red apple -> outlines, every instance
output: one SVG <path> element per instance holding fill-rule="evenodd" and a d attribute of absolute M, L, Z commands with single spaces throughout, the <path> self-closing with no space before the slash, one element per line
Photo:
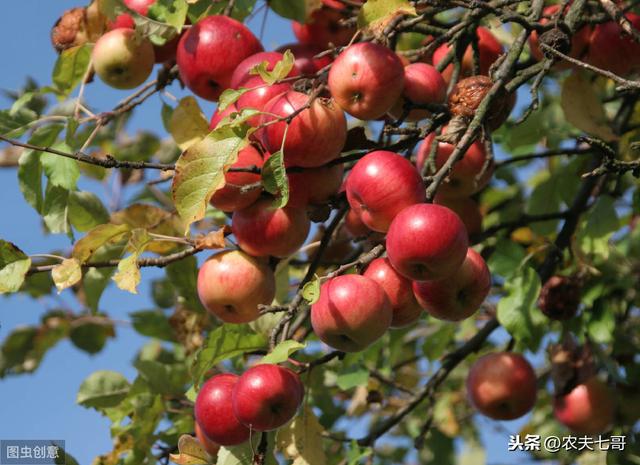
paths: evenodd
<path fill-rule="evenodd" d="M 595 26 L 590 38 L 589 48 L 585 60 L 586 62 L 595 66 L 612 72 L 620 76 L 627 76 L 640 68 L 637 61 L 631 57 L 637 57 L 640 53 L 640 44 L 633 38 L 623 33 L 618 23 L 614 21 L 610 21 Z M 625 16 L 637 31 L 640 27 L 640 15 L 628 11 Z"/>
<path fill-rule="evenodd" d="M 275 208 L 271 199 L 265 198 L 244 209 L 235 211 L 232 218 L 232 230 L 240 247 L 249 254 L 256 256 L 266 256 L 285 257 L 294 253 L 302 246 L 306 239 L 310 228 L 310 221 L 304 209 L 292 207 Z"/>
<path fill-rule="evenodd" d="M 257 201 L 263 189 L 257 188 L 247 190 L 243 192 L 242 188 L 246 186 L 260 182 L 262 176 L 258 173 L 242 172 L 227 172 L 225 175 L 225 186 L 216 191 L 210 200 L 211 205 L 225 212 L 230 212 L 247 207 Z M 261 168 L 263 164 L 263 158 L 259 151 L 252 145 L 248 145 L 238 153 L 238 160 L 230 167 L 235 168 L 243 168 L 254 167 Z"/>
<path fill-rule="evenodd" d="M 443 206 L 423 203 L 410 206 L 401 211 L 392 222 L 388 232 L 386 241 L 388 258 L 395 269 L 407 278 L 420 281 L 442 279 L 454 274 L 464 262 L 468 247 L 468 236 L 463 223 L 454 212 Z"/>
<path fill-rule="evenodd" d="M 322 52 L 322 48 L 311 45 L 300 43 L 286 44 L 276 50 L 282 53 L 289 49 L 293 54 L 295 58 L 295 65 L 302 75 L 307 76 L 313 75 L 333 62 L 331 56 L 324 56 L 320 58 L 315 58 L 315 56 Z"/>
<path fill-rule="evenodd" d="M 367 236 L 371 231 L 362 221 L 359 214 L 354 211 L 353 209 L 349 209 L 346 215 L 344 220 L 346 229 L 353 238 L 357 238 Z"/>
<path fill-rule="evenodd" d="M 392 110 L 393 117 L 401 117 L 404 112 L 403 108 L 406 101 L 419 105 L 429 104 L 444 103 L 446 99 L 447 85 L 443 77 L 433 66 L 423 63 L 413 63 L 404 67 L 404 89 L 401 97 L 395 104 Z M 406 118 L 409 121 L 416 121 L 427 118 L 430 114 L 429 110 L 419 109 L 415 109 L 410 111 Z"/>
<path fill-rule="evenodd" d="M 336 101 L 346 112 L 355 117 L 364 120 L 371 120 L 381 117 L 393 107 L 402 94 L 404 82 L 404 67 L 397 54 L 388 48 L 372 42 L 362 42 L 350 46 L 339 55 L 334 62 L 329 73 L 328 85 L 332 95 Z"/>
<path fill-rule="evenodd" d="M 434 203 L 449 208 L 457 214 L 463 222 L 470 237 L 480 234 L 482 230 L 483 215 L 477 202 L 471 198 L 467 197 L 453 198 L 438 193 L 434 199 Z"/>
<path fill-rule="evenodd" d="M 300 172 L 292 172 L 288 173 L 289 187 L 289 206 L 305 207 L 310 204 L 316 204 L 323 203 L 336 195 L 339 191 L 342 184 L 344 169 L 343 164 L 336 164 L 336 165 L 305 169 Z"/>
<path fill-rule="evenodd" d="M 381 286 L 372 279 L 360 275 L 350 274 L 336 277 L 328 280 L 321 286 L 320 299 L 311 307 L 311 321 L 314 332 L 324 342 L 335 349 L 347 352 L 355 352 L 363 350 L 382 336 L 390 326 L 393 314 L 390 302 Z"/>
<path fill-rule="evenodd" d="M 438 194 L 444 197 L 467 197 L 477 192 L 483 188 L 490 182 L 495 167 L 491 162 L 479 180 L 477 178 L 487 161 L 487 154 L 481 142 L 475 141 L 460 160 L 454 166 L 452 171 L 449 175 L 448 181 L 441 184 L 438 189 Z M 424 140 L 418 149 L 416 163 L 419 171 L 423 170 L 424 165 L 428 159 L 432 144 L 436 136 L 435 133 L 430 133 Z M 453 152 L 456 146 L 443 142 L 438 142 L 435 163 L 438 170 L 445 164 Z"/>
<path fill-rule="evenodd" d="M 277 118 L 287 117 L 306 105 L 310 96 L 293 90 L 272 99 L 264 108 L 265 113 L 261 123 L 266 125 L 260 132 L 260 137 L 266 150 L 271 153 L 280 150 L 286 133 L 286 138 L 283 151 L 287 166 L 311 167 L 321 166 L 338 157 L 346 141 L 347 129 L 346 121 L 343 111 L 331 100 L 316 98 L 311 104 L 310 108 L 306 108 L 296 115 L 288 125 L 286 121 L 271 122 Z"/>
<path fill-rule="evenodd" d="M 363 275 L 377 282 L 382 288 L 386 294 L 390 302 L 393 313 L 391 327 L 396 328 L 407 326 L 413 323 L 419 319 L 422 313 L 422 309 L 418 303 L 413 293 L 411 281 L 398 273 L 391 265 L 387 258 L 377 258 L 370 263 Z"/>
<path fill-rule="evenodd" d="M 221 320 L 228 323 L 245 323 L 256 320 L 260 316 L 258 306 L 271 304 L 275 296 L 275 280 L 273 272 L 266 261 L 250 256 L 239 250 L 218 252 L 200 266 L 197 282 L 197 289 L 200 300 L 205 308 Z"/>
<path fill-rule="evenodd" d="M 386 232 L 389 226 L 398 213 L 408 206 L 425 201 L 425 188 L 421 177 L 411 162 L 400 155 L 389 151 L 375 151 L 366 155 L 355 164 L 346 181 L 346 193 L 349 204 L 367 227 L 375 231 Z"/>
<path fill-rule="evenodd" d="M 222 111 L 216 110 L 212 116 L 209 127 L 212 130 L 216 128 L 221 121 L 225 118 L 229 116 L 233 113 L 239 112 L 238 108 L 234 104 L 230 104 Z"/>
<path fill-rule="evenodd" d="M 294 417 L 304 397 L 304 388 L 297 374 L 290 370 L 274 364 L 260 364 L 249 369 L 242 375 L 233 390 L 232 401 L 234 414 L 239 421 L 254 431 L 269 431 L 281 427 Z"/>
<path fill-rule="evenodd" d="M 293 32 L 299 42 L 321 48 L 323 50 L 330 48 L 331 44 L 338 46 L 344 46 L 348 44 L 356 33 L 355 27 L 351 26 L 345 26 L 340 22 L 346 18 L 341 12 L 327 8 L 323 8 L 313 11 L 307 23 L 302 24 L 295 21 L 292 24 Z"/>
<path fill-rule="evenodd" d="M 200 443 L 207 453 L 213 457 L 216 457 L 218 452 L 220 448 L 220 445 L 210 439 L 202 430 L 202 429 L 196 421 L 194 425 L 196 437 Z"/>
<path fill-rule="evenodd" d="M 196 420 L 205 435 L 211 440 L 223 446 L 231 446 L 243 443 L 250 437 L 250 430 L 238 421 L 233 411 L 232 404 L 232 391 L 239 378 L 236 374 L 227 373 L 214 376 L 205 382 L 198 393 L 195 403 L 194 411 Z"/>
<path fill-rule="evenodd" d="M 246 58 L 256 53 L 263 51 L 262 45 L 249 29 L 241 23 L 227 16 L 214 15 L 206 17 L 195 24 L 184 33 L 178 45 L 177 62 L 181 78 L 185 85 L 197 95 L 207 100 L 215 101 L 224 90 L 229 87 L 232 75 L 236 67 Z"/>
<path fill-rule="evenodd" d="M 432 281 L 414 281 L 413 286 L 413 291 L 421 307 L 425 309 L 430 315 L 437 319 L 449 321 L 461 321 L 473 315 L 479 308 L 489 293 L 491 286 L 491 277 L 490 272 L 482 256 L 469 247 L 465 260 L 461 267 L 452 275 L 444 279 Z"/>
<path fill-rule="evenodd" d="M 607 385 L 594 376 L 583 383 L 578 385 L 566 395 L 555 399 L 554 404 L 554 414 L 559 421 L 574 432 L 580 434 L 593 435 L 606 432 L 612 424 L 614 419 L 615 405 L 614 395 Z"/>
<path fill-rule="evenodd" d="M 521 417 L 530 411 L 536 402 L 537 392 L 536 375 L 530 363 L 521 355 L 510 352 L 501 352 L 486 355 L 480 358 L 474 363 L 469 371 L 466 383 L 469 400 L 480 413 L 493 419 L 500 420 L 511 420 Z"/>

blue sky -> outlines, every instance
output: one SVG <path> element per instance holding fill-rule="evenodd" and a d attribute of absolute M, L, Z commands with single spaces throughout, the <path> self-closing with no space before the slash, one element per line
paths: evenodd
<path fill-rule="evenodd" d="M 135 350 L 147 342 L 127 326 L 117 327 L 117 340 L 111 340 L 100 354 L 91 356 L 77 350 L 65 341 L 49 351 L 36 374 L 8 378 L 0 381 L 0 439 L 60 439 L 66 441 L 69 452 L 83 464 L 90 463 L 95 456 L 110 450 L 109 422 L 94 411 L 85 409 L 75 404 L 76 392 L 82 381 L 95 370 L 118 370 L 130 379 L 136 374 L 129 364 Z M 48 41 L 50 28 L 62 11 L 80 3 L 67 0 L 24 0 L 3 4 L 4 20 L 0 29 L 0 55 L 3 59 L 0 89 L 18 89 L 29 75 L 43 85 L 48 84 L 56 56 Z M 38 215 L 25 203 L 19 190 L 15 169 L 0 169 L 0 196 L 4 210 L 0 222 L 0 238 L 17 243 L 27 254 L 44 253 L 53 249 L 66 249 L 71 245 L 65 236 L 44 236 Z M 22 295 L 0 298 L 0 341 L 12 330 L 21 325 L 37 323 L 45 310 L 74 305 L 68 290 L 59 295 L 35 301 Z M 157 270 L 145 269 L 138 297 L 110 287 L 103 296 L 102 305 L 113 318 L 126 320 L 129 312 L 152 307 L 146 283 L 159 274 Z M 511 463 L 515 460 L 526 461 L 526 455 L 506 453 L 508 437 L 504 431 L 495 432 L 490 421 L 482 420 L 483 434 L 487 440 L 489 464 Z M 267 51 L 294 40 L 290 26 L 270 12 L 262 39 Z M 153 98 L 136 113 L 129 130 L 144 129 L 164 133 L 160 119 L 160 98 Z M 127 96 L 126 92 L 112 91 L 98 82 L 88 88 L 87 97 L 94 109 L 107 110 L 117 101 Z M 523 421 L 503 423 L 510 432 L 517 432 Z M 263 14 L 259 14 L 251 25 L 258 35 Z M 213 111 L 214 104 L 205 102 L 201 105 L 209 116 Z M 180 90 L 174 87 L 171 92 L 180 97 Z"/>

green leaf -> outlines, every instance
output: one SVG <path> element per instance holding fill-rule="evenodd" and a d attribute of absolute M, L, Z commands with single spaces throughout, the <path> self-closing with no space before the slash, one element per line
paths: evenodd
<path fill-rule="evenodd" d="M 135 330 L 142 335 L 168 341 L 175 341 L 173 329 L 164 313 L 159 310 L 149 310 L 147 311 L 141 311 L 130 313 L 132 324 Z"/>
<path fill-rule="evenodd" d="M 259 75 L 266 84 L 272 85 L 286 78 L 293 68 L 296 59 L 290 50 L 286 50 L 283 56 L 283 59 L 276 63 L 271 71 L 268 70 L 269 62 L 265 61 L 255 66 L 250 70 L 250 74 Z"/>
<path fill-rule="evenodd" d="M 77 326 L 73 326 L 69 335 L 71 342 L 78 348 L 90 354 L 95 354 L 101 351 L 106 344 L 108 338 L 115 336 L 113 325 L 109 324 L 100 324 L 89 322 Z"/>
<path fill-rule="evenodd" d="M 42 213 L 44 222 L 48 229 L 52 233 L 69 233 L 68 208 L 68 201 L 69 191 L 62 187 L 54 186 L 49 182 L 46 186 Z"/>
<path fill-rule="evenodd" d="M 162 21 L 171 26 L 177 31 L 182 30 L 187 16 L 188 4 L 186 0 L 156 0 L 149 8 L 147 15 L 155 20 Z"/>
<path fill-rule="evenodd" d="M 289 187 L 284 160 L 284 153 L 280 150 L 271 155 L 264 163 L 262 170 L 262 182 L 266 191 L 277 196 L 274 204 L 278 209 L 287 205 L 289 198 Z"/>
<path fill-rule="evenodd" d="M 94 268 L 92 267 L 85 271 L 82 283 L 88 307 L 95 313 L 98 309 L 100 298 L 103 292 L 111 281 L 111 277 L 115 271 L 114 267 Z M 108 246 L 100 247 L 92 256 L 95 261 L 106 261 L 114 259 L 119 259 L 122 255 L 124 251 L 124 244 L 117 246 Z"/>
<path fill-rule="evenodd" d="M 247 92 L 251 90 L 250 88 L 241 88 L 237 89 L 226 89 L 220 96 L 218 100 L 218 104 L 217 111 L 222 112 L 227 109 L 229 105 L 233 104 L 243 95 Z"/>
<path fill-rule="evenodd" d="M 354 368 L 344 371 L 338 374 L 336 381 L 337 386 L 342 390 L 348 390 L 355 387 L 367 384 L 369 379 L 369 371 L 363 368 Z"/>
<path fill-rule="evenodd" d="M 490 257 L 488 261 L 488 266 L 493 274 L 497 274 L 506 278 L 512 276 L 519 268 L 526 256 L 525 250 L 518 244 L 506 239 L 499 239 L 495 246 L 494 252 Z"/>
<path fill-rule="evenodd" d="M 314 278 L 305 284 L 302 290 L 302 297 L 306 300 L 309 305 L 313 305 L 319 300 L 320 296 L 320 290 L 321 286 L 320 284 L 320 280 L 317 275 Z"/>
<path fill-rule="evenodd" d="M 269 3 L 270 8 L 279 15 L 285 18 L 295 20 L 304 24 L 314 10 L 319 9 L 322 5 L 321 0 L 271 0 Z"/>
<path fill-rule="evenodd" d="M 177 145 L 183 150 L 187 150 L 192 145 L 197 142 L 202 140 L 209 132 L 209 124 L 202 111 L 197 101 L 194 97 L 189 96 L 180 100 L 179 104 L 172 112 L 168 122 L 168 129 Z"/>
<path fill-rule="evenodd" d="M 216 465 L 244 465 L 253 463 L 253 459 L 254 453 L 250 445 L 247 443 L 245 444 L 236 446 L 222 447 L 219 449 L 217 458 Z"/>
<path fill-rule="evenodd" d="M 262 364 L 278 364 L 287 361 L 292 354 L 306 347 L 306 343 L 301 343 L 297 341 L 293 340 L 287 340 L 280 343 L 267 355 L 262 358 L 259 363 Z"/>
<path fill-rule="evenodd" d="M 23 108 L 16 112 L 11 112 L 8 110 L 4 110 L 0 111 L 0 134 L 6 137 L 19 137 L 25 133 L 28 128 L 28 125 L 36 120 L 38 116 L 35 112 L 27 108 Z"/>
<path fill-rule="evenodd" d="M 277 431 L 276 442 L 278 449 L 282 451 L 286 458 L 293 459 L 296 465 L 324 465 L 328 462 L 323 446 L 323 441 L 322 437 L 324 429 L 317 419 L 310 406 L 305 405 L 304 410 L 288 424 Z"/>
<path fill-rule="evenodd" d="M 207 16 L 223 13 L 227 6 L 230 0 L 224 0 L 213 2 L 210 0 L 189 0 L 189 17 L 192 23 L 196 23 L 201 19 Z M 252 12 L 256 2 L 256 0 L 235 0 L 230 16 L 242 23 Z"/>
<path fill-rule="evenodd" d="M 182 395 L 185 385 L 188 380 L 188 374 L 185 366 L 181 364 L 164 364 L 157 361 L 149 360 L 137 360 L 134 365 L 141 375 L 149 384 L 153 392 L 169 395 Z"/>
<path fill-rule="evenodd" d="M 232 325 L 224 324 L 211 332 L 203 347 L 197 354 L 192 370 L 195 385 L 200 385 L 206 372 L 221 361 L 233 358 L 248 352 L 264 349 L 267 344 L 267 338 L 262 335 L 256 334 L 246 325 Z"/>
<path fill-rule="evenodd" d="M 178 443 L 178 454 L 171 454 L 170 457 L 171 461 L 176 463 L 179 465 L 205 465 L 209 463 L 209 456 L 197 439 L 190 435 L 185 434 L 180 437 Z"/>
<path fill-rule="evenodd" d="M 77 403 L 87 408 L 103 409 L 117 406 L 127 395 L 130 388 L 130 384 L 122 374 L 112 371 L 103 370 L 92 373 L 88 378 L 84 380 L 79 389 L 76 400 Z"/>
<path fill-rule="evenodd" d="M 120 289 L 125 290 L 133 294 L 137 294 L 137 288 L 141 278 L 139 268 L 137 261 L 142 253 L 144 252 L 153 239 L 145 229 L 137 228 L 132 231 L 127 248 L 132 254 L 119 262 L 117 270 L 112 279 Z"/>
<path fill-rule="evenodd" d="M 381 32 L 388 23 L 399 14 L 410 15 L 416 15 L 415 7 L 407 0 L 368 0 L 361 8 L 358 15 L 358 27 L 362 29 L 366 28 L 379 30 Z"/>
<path fill-rule="evenodd" d="M 445 322 L 434 332 L 427 336 L 423 345 L 423 351 L 426 357 L 431 361 L 436 361 L 441 357 L 448 346 L 454 341 L 456 329 L 455 325 L 452 325 Z"/>
<path fill-rule="evenodd" d="M 347 465 L 358 465 L 362 463 L 362 460 L 370 456 L 373 452 L 370 447 L 360 447 L 357 442 L 358 441 L 353 440 L 350 445 L 346 458 L 348 462 Z"/>
<path fill-rule="evenodd" d="M 19 290 L 31 265 L 31 259 L 26 255 L 16 246 L 12 243 L 0 239 L 0 294 L 16 292 Z"/>
<path fill-rule="evenodd" d="M 593 255 L 604 260 L 608 259 L 610 250 L 609 241 L 614 233 L 619 229 L 620 223 L 615 207 L 615 199 L 609 196 L 600 196 L 593 207 L 586 215 L 586 221 L 581 229 L 579 228 L 577 236 L 577 242 L 584 253 L 589 255 Z"/>
<path fill-rule="evenodd" d="M 79 282 L 82 277 L 82 272 L 80 264 L 78 260 L 73 258 L 63 260 L 60 264 L 55 266 L 51 271 L 52 278 L 59 293 L 63 290 L 72 286 Z"/>
<path fill-rule="evenodd" d="M 76 190 L 77 182 L 80 176 L 80 169 L 76 160 L 46 152 L 42 152 L 41 161 L 45 174 L 52 185 L 64 188 L 68 190 Z M 69 152 L 69 148 L 65 143 L 61 143 L 54 146 L 54 148 L 62 151 Z"/>
<path fill-rule="evenodd" d="M 86 74 L 90 64 L 91 58 L 92 45 L 88 44 L 80 45 L 63 51 L 58 58 L 53 71 L 53 82 L 61 98 L 66 98 L 81 81 Z"/>
<path fill-rule="evenodd" d="M 539 215 L 557 212 L 560 208 L 562 196 L 562 184 L 566 181 L 560 176 L 554 173 L 545 180 L 539 183 L 533 190 L 529 199 L 527 207 L 527 213 L 533 215 Z M 556 229 L 558 223 L 557 219 L 552 221 L 538 222 L 531 224 L 531 229 L 537 233 L 543 235 L 547 235 L 553 233 Z"/>
<path fill-rule="evenodd" d="M 599 302 L 591 311 L 585 314 L 587 320 L 586 325 L 587 333 L 593 342 L 603 344 L 611 344 L 613 341 L 614 333 L 616 326 L 616 316 L 615 312 L 609 305 L 605 305 Z"/>
<path fill-rule="evenodd" d="M 98 196 L 90 192 L 86 191 L 79 192 L 74 190 L 69 196 L 68 208 L 69 220 L 74 228 L 82 232 L 86 232 L 99 225 L 109 222 L 109 213 Z"/>
<path fill-rule="evenodd" d="M 181 300 L 181 304 L 191 311 L 204 314 L 205 310 L 201 303 L 197 293 L 197 286 L 198 266 L 196 258 L 192 256 L 170 264 L 165 268 L 167 277 L 176 290 Z"/>
<path fill-rule="evenodd" d="M 76 242 L 72 252 L 72 256 L 80 261 L 81 264 L 86 263 L 92 256 L 96 250 L 105 245 L 111 243 L 124 239 L 125 234 L 129 233 L 130 229 L 129 225 L 123 224 L 118 225 L 114 224 L 104 224 L 96 227 L 91 230 L 82 238 Z"/>

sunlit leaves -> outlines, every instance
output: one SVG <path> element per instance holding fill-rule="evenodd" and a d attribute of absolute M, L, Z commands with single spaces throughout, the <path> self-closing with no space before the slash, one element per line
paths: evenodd
<path fill-rule="evenodd" d="M 81 81 L 87 73 L 91 60 L 92 45 L 87 44 L 64 50 L 59 56 L 53 71 L 52 79 L 57 91 L 61 98 L 66 98 L 75 88 Z"/>
<path fill-rule="evenodd" d="M 72 256 L 80 261 L 80 263 L 84 263 L 88 261 L 97 249 L 106 244 L 122 239 L 124 235 L 130 231 L 130 227 L 125 224 L 118 225 L 114 224 L 105 224 L 98 226 L 90 231 L 82 238 L 76 242 L 72 252 Z"/>
<path fill-rule="evenodd" d="M 126 396 L 131 386 L 123 375 L 119 373 L 105 370 L 95 372 L 85 379 L 81 385 L 77 395 L 76 402 L 81 405 L 88 408 L 102 409 L 118 405 Z"/>
<path fill-rule="evenodd" d="M 388 23 L 399 15 L 416 15 L 415 7 L 407 0 L 369 0 L 361 7 L 358 17 L 358 27 L 362 29 L 368 29 L 378 33 L 382 32 Z"/>
<path fill-rule="evenodd" d="M 609 257 L 609 241 L 612 236 L 618 229 L 620 225 L 613 198 L 609 196 L 602 196 L 596 202 L 594 206 L 586 215 L 586 220 L 583 226 L 578 230 L 577 241 L 583 253 L 605 260 Z"/>
<path fill-rule="evenodd" d="M 294 340 L 287 340 L 280 343 L 267 355 L 263 357 L 260 361 L 261 364 L 278 364 L 287 361 L 290 356 L 294 353 L 305 348 L 307 345 Z"/>
<path fill-rule="evenodd" d="M 286 50 L 283 56 L 283 59 L 277 62 L 271 71 L 268 70 L 269 64 L 266 60 L 257 65 L 250 70 L 250 74 L 259 75 L 266 84 L 271 85 L 286 78 L 294 67 L 295 58 L 290 50 Z"/>
<path fill-rule="evenodd" d="M 63 290 L 74 285 L 80 281 L 82 277 L 82 273 L 79 260 L 73 258 L 64 260 L 53 268 L 51 272 L 53 280 L 57 288 L 59 293 Z"/>
<path fill-rule="evenodd" d="M 209 125 L 196 100 L 194 97 L 189 96 L 182 99 L 179 104 L 173 111 L 168 121 L 168 128 L 176 144 L 183 150 L 185 150 L 195 143 L 203 139 L 209 133 Z"/>
<path fill-rule="evenodd" d="M 120 289 L 125 290 L 133 294 L 137 294 L 137 287 L 141 279 L 139 268 L 137 261 L 148 246 L 152 240 L 147 231 L 143 229 L 134 229 L 131 234 L 127 248 L 131 254 L 119 262 L 117 267 L 117 271 L 112 278 Z"/>
<path fill-rule="evenodd" d="M 269 3 L 270 8 L 279 15 L 285 18 L 290 19 L 303 23 L 309 18 L 313 11 L 321 7 L 322 5 L 321 0 L 271 0 Z"/>
<path fill-rule="evenodd" d="M 320 296 L 320 287 L 321 287 L 319 278 L 316 276 L 305 284 L 302 290 L 302 297 L 307 301 L 309 305 L 313 305 L 319 300 Z"/>
<path fill-rule="evenodd" d="M 24 280 L 27 272 L 31 265 L 31 259 L 27 256 L 17 247 L 13 244 L 4 240 L 0 240 L 0 294 L 14 292 L 18 291 Z"/>
<path fill-rule="evenodd" d="M 266 191 L 276 196 L 275 205 L 279 208 L 284 206 L 288 203 L 289 197 L 289 188 L 288 179 L 284 162 L 284 155 L 281 150 L 272 154 L 264 163 L 262 170 L 262 182 Z"/>
<path fill-rule="evenodd" d="M 282 451 L 287 458 L 294 460 L 294 465 L 323 465 L 327 463 L 327 458 L 323 446 L 322 436 L 324 429 L 314 414 L 310 407 L 306 406 L 304 408 L 293 421 L 286 425 L 278 431 L 276 439 L 278 449 Z"/>
<path fill-rule="evenodd" d="M 179 438 L 178 445 L 179 454 L 170 454 L 170 460 L 179 465 L 201 465 L 209 463 L 209 456 L 197 439 L 190 435 L 184 435 Z"/>

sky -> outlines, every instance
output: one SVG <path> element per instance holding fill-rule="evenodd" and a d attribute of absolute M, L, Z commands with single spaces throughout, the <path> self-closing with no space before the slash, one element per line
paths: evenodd
<path fill-rule="evenodd" d="M 75 348 L 65 340 L 48 352 L 35 374 L 10 377 L 0 381 L 0 439 L 65 439 L 68 451 L 82 464 L 89 464 L 95 456 L 112 449 L 108 421 L 93 410 L 88 410 L 74 403 L 78 387 L 87 376 L 97 370 L 113 370 L 121 372 L 130 380 L 136 375 L 130 364 L 135 348 L 141 348 L 148 340 L 139 336 L 128 326 L 118 326 L 116 340 L 110 340 L 101 353 L 91 356 Z M 81 4 L 79 0 L 23 0 L 4 4 L 0 30 L 0 55 L 3 61 L 0 89 L 19 89 L 29 75 L 41 85 L 48 85 L 56 56 L 49 42 L 49 29 L 64 10 Z M 0 169 L 0 195 L 3 211 L 0 220 L 0 238 L 13 242 L 28 254 L 45 253 L 54 249 L 68 250 L 71 244 L 63 235 L 44 235 L 38 214 L 25 203 L 19 189 L 15 169 Z M 40 316 L 49 309 L 74 306 L 69 290 L 37 301 L 22 295 L 0 298 L 0 342 L 16 327 L 38 323 Z M 101 306 L 107 310 L 112 318 L 126 320 L 130 312 L 151 308 L 148 283 L 159 274 L 159 270 L 145 269 L 137 297 L 109 286 L 102 298 Z M 507 453 L 508 435 L 490 421 L 482 420 L 482 433 L 488 448 L 488 464 L 527 462 L 526 455 Z M 160 118 L 161 100 L 153 97 L 137 111 L 131 123 L 130 131 L 145 129 L 164 134 Z M 267 51 L 294 40 L 290 26 L 270 12 L 261 38 Z M 110 109 L 116 101 L 126 97 L 127 93 L 110 89 L 98 82 L 89 87 L 86 95 L 90 103 L 101 111 Z M 249 25 L 260 36 L 263 14 L 259 14 Z M 508 431 L 517 432 L 524 421 L 502 423 Z M 208 116 L 214 111 L 214 104 L 202 102 L 203 109 Z M 173 86 L 172 93 L 179 97 L 183 94 Z M 2 101 L 0 108 L 8 108 L 9 102 Z"/>

